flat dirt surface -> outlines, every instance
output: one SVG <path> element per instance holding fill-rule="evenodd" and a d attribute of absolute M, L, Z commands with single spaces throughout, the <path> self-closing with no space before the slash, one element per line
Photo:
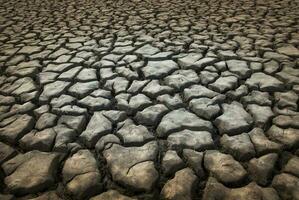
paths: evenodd
<path fill-rule="evenodd" d="M 299 0 L 122 0 L 0 0 L 0 200 L 59 200 L 130 200 L 134 199 L 149 200 L 163 199 L 177 200 L 299 200 L 299 114 L 298 110 L 299 88 Z"/>

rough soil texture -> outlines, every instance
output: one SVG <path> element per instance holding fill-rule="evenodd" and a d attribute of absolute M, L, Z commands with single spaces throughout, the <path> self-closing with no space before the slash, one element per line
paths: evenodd
<path fill-rule="evenodd" d="M 299 84 L 299 0 L 129 0 L 118 1 L 106 0 L 0 0 L 0 199 L 71 200 L 118 200 L 145 199 L 190 200 L 194 199 L 215 200 L 299 200 L 299 114 L 298 110 Z"/>

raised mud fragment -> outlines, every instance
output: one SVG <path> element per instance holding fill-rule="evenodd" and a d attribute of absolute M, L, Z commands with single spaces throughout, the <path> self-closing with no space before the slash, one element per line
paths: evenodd
<path fill-rule="evenodd" d="M 123 185 L 138 191 L 151 191 L 159 176 L 159 175 L 155 167 L 154 162 L 156 160 L 158 152 L 158 148 L 157 143 L 153 141 L 139 147 L 124 147 L 117 144 L 114 144 L 108 149 L 103 152 L 104 157 L 107 162 L 110 173 L 111 172 L 113 180 L 119 182 Z"/>
<path fill-rule="evenodd" d="M 55 183 L 55 178 L 57 174 L 60 159 L 60 155 L 55 153 L 45 153 L 37 151 L 32 151 L 25 154 L 20 154 L 8 161 L 3 164 L 2 167 L 6 175 L 7 175 L 4 181 L 7 186 L 8 190 L 17 195 L 22 195 L 26 194 L 39 192 L 51 186 Z"/>
<path fill-rule="evenodd" d="M 282 0 L 278 1 L 268 0 L 216 0 L 212 1 L 172 0 L 120 0 L 66 0 L 62 1 L 46 0 L 8 0 L 0 2 L 0 200 L 23 200 L 27 199 L 46 200 L 128 200 L 132 199 L 199 200 L 299 200 L 298 166 L 299 146 L 299 40 L 298 1 Z"/>

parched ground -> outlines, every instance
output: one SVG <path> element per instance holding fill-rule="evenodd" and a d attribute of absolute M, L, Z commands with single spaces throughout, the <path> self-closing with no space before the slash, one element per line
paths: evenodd
<path fill-rule="evenodd" d="M 298 110 L 299 78 L 299 0 L 122 0 L 0 0 L 0 199 L 69 200 L 126 200 L 139 199 L 154 200 L 158 199 L 179 200 L 299 200 L 299 114 Z"/>

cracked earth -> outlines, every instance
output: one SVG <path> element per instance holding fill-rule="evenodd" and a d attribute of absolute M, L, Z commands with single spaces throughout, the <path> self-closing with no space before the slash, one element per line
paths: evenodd
<path fill-rule="evenodd" d="M 0 0 L 0 200 L 56 200 L 60 199 L 71 200 L 129 200 L 137 199 L 200 200 L 299 200 L 299 114 L 298 110 L 299 76 L 299 0 L 197 0 L 149 0 L 145 1 L 79 0 L 48 1 L 38 0 Z"/>

